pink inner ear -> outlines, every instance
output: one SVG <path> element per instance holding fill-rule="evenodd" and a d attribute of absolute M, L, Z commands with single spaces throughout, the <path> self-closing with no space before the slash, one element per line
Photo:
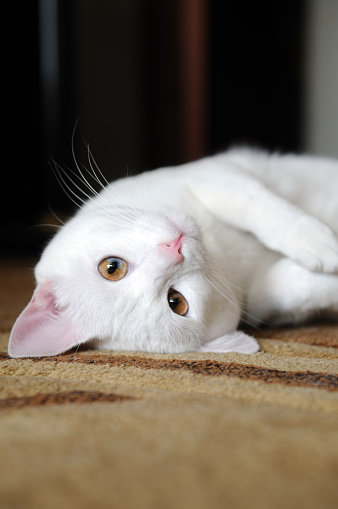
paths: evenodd
<path fill-rule="evenodd" d="M 67 309 L 60 310 L 56 306 L 54 292 L 50 282 L 46 281 L 37 286 L 30 302 L 20 315 L 16 321 L 11 332 L 8 348 L 9 355 L 13 357 L 17 357 L 57 355 L 84 341 L 79 329 L 71 318 L 67 315 Z"/>

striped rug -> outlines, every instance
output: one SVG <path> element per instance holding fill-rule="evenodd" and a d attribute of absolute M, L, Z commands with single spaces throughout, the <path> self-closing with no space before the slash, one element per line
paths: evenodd
<path fill-rule="evenodd" d="M 262 350 L 256 355 L 192 353 L 174 355 L 86 350 L 40 359 L 10 359 L 7 354 L 8 333 L 15 316 L 28 299 L 33 285 L 31 273 L 25 270 L 19 273 L 15 264 L 10 262 L 1 264 L 0 334 L 0 508 L 206 508 L 284 508 L 331 509 L 338 507 L 338 325 L 323 324 L 293 329 L 259 331 L 256 335 Z"/>

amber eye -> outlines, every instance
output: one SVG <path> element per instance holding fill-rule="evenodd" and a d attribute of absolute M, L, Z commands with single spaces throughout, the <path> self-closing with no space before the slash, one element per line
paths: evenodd
<path fill-rule="evenodd" d="M 102 260 L 98 265 L 98 270 L 101 275 L 106 279 L 112 281 L 118 281 L 125 277 L 128 271 L 128 266 L 127 262 L 122 259 L 114 257 L 109 257 Z"/>
<path fill-rule="evenodd" d="M 173 312 L 179 315 L 184 316 L 188 311 L 189 306 L 187 301 L 182 294 L 177 291 L 173 289 L 170 289 L 168 293 L 168 301 L 169 305 Z"/>

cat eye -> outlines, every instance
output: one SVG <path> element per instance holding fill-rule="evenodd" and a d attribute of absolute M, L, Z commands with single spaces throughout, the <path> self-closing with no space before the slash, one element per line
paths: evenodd
<path fill-rule="evenodd" d="M 187 301 L 183 295 L 177 291 L 173 289 L 170 289 L 168 293 L 168 301 L 169 305 L 173 312 L 181 316 L 185 316 L 187 314 L 189 306 Z"/>
<path fill-rule="evenodd" d="M 125 277 L 128 271 L 128 266 L 127 262 L 120 258 L 114 257 L 107 257 L 101 261 L 98 265 L 98 270 L 101 275 L 106 279 L 112 281 L 118 281 Z"/>

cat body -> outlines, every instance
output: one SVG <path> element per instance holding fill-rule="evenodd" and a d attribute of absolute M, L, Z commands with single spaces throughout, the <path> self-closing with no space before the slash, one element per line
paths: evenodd
<path fill-rule="evenodd" d="M 98 194 L 85 202 L 74 217 L 59 231 L 46 248 L 35 270 L 37 286 L 31 301 L 13 326 L 8 352 L 14 357 L 58 354 L 76 345 L 89 341 L 97 348 L 168 353 L 200 351 L 255 353 L 259 348 L 256 340 L 237 329 L 241 321 L 255 325 L 261 322 L 272 324 L 300 323 L 319 313 L 338 317 L 338 161 L 294 155 L 280 156 L 243 148 L 173 168 L 165 168 L 120 180 L 108 185 Z"/>

